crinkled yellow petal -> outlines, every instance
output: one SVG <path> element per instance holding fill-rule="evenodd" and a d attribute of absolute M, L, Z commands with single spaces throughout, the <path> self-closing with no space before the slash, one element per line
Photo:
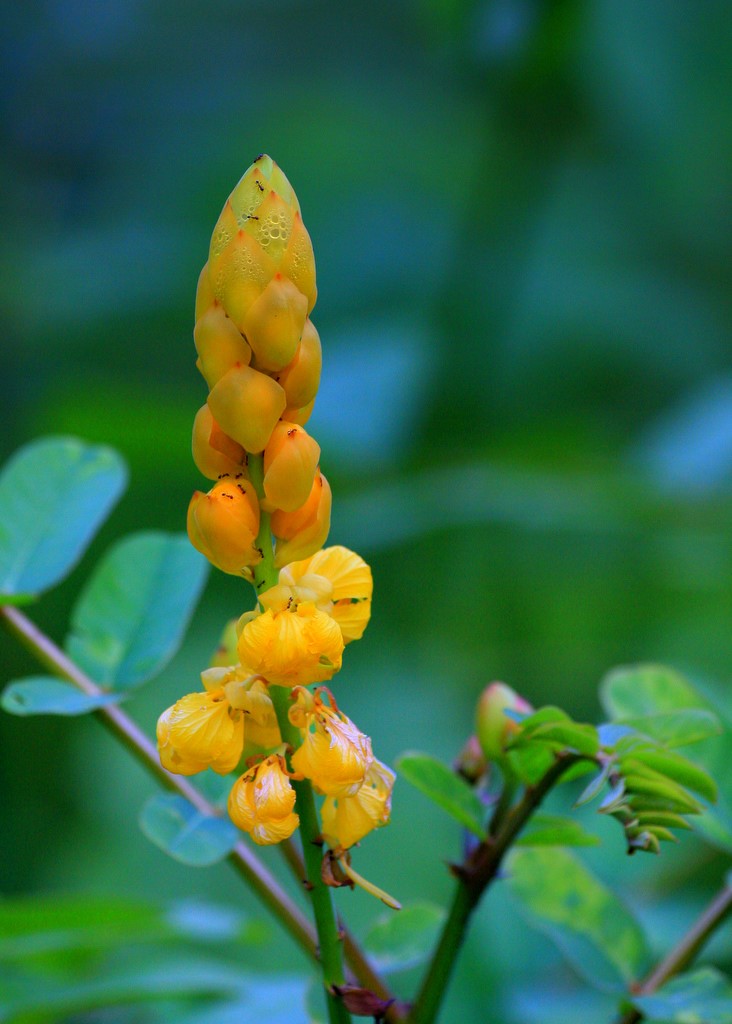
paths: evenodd
<path fill-rule="evenodd" d="M 245 625 L 239 637 L 238 652 L 241 661 L 266 678 L 270 684 L 290 686 L 327 681 L 341 668 L 343 645 L 340 629 L 331 617 L 320 611 L 311 602 L 303 602 L 293 609 L 275 612 L 268 610 L 257 616 Z"/>
<path fill-rule="evenodd" d="M 362 785 L 373 758 L 370 739 L 358 730 L 351 720 L 327 707 L 321 706 L 312 717 L 312 721 L 305 732 L 303 742 L 291 759 L 293 768 L 310 779 L 321 792 L 330 796 L 348 797 L 354 795 Z"/>
<path fill-rule="evenodd" d="M 299 824 L 299 818 L 293 811 L 296 795 L 289 778 L 283 770 L 281 759 L 274 754 L 251 768 L 238 779 L 232 788 L 228 802 L 229 815 L 236 826 L 251 834 L 253 840 L 261 846 L 276 843 L 288 838 Z"/>
<path fill-rule="evenodd" d="M 226 774 L 235 768 L 242 754 L 244 738 L 244 726 L 242 716 L 233 711 L 220 688 L 214 691 L 188 694 L 161 715 L 157 725 L 157 738 L 161 762 L 168 770 L 178 774 L 190 775 L 209 767 L 221 774 Z"/>
<path fill-rule="evenodd" d="M 370 567 L 359 555 L 342 546 L 332 546 L 319 551 L 310 557 L 290 564 L 280 574 L 280 581 L 295 586 L 305 577 L 317 574 L 328 579 L 332 586 L 332 608 L 328 611 L 338 623 L 342 631 L 345 643 L 361 638 L 370 618 L 373 581 Z"/>
<path fill-rule="evenodd" d="M 391 810 L 391 796 L 395 775 L 387 766 L 375 759 L 367 772 L 364 783 L 354 796 L 346 797 L 328 797 L 323 804 L 322 813 L 323 834 L 330 846 L 348 848 L 358 842 L 372 830 L 388 824 Z"/>

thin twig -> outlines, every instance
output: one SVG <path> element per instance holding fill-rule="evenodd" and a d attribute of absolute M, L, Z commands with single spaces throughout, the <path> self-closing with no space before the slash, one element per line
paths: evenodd
<path fill-rule="evenodd" d="M 653 994 L 673 977 L 689 966 L 706 943 L 732 910 L 732 888 L 725 885 L 715 896 L 686 933 L 666 956 L 634 990 L 634 995 L 641 996 Z M 618 1024 L 636 1024 L 644 1019 L 644 1015 L 636 1008 L 632 1007 L 618 1020 Z"/>
<path fill-rule="evenodd" d="M 303 913 L 285 892 L 274 877 L 245 844 L 240 841 L 229 855 L 228 860 L 237 872 L 244 878 L 267 908 L 276 916 L 310 958 L 318 960 L 317 946 L 314 929 Z M 161 766 L 156 748 L 146 735 L 132 719 L 116 705 L 107 705 L 92 712 L 166 788 L 183 796 L 198 810 L 207 815 L 217 815 L 217 810 L 185 777 L 169 773 Z M 10 606 L 0 606 L 0 614 L 6 627 L 40 662 L 56 676 L 65 679 L 89 696 L 98 696 L 105 692 L 94 682 L 59 648 L 18 609 Z"/>
<path fill-rule="evenodd" d="M 558 756 L 554 764 L 534 786 L 527 787 L 520 801 L 507 813 L 504 808 L 494 834 L 490 835 L 473 850 L 462 864 L 452 867 L 458 880 L 449 913 L 408 1020 L 409 1024 L 433 1024 L 441 1006 L 457 955 L 464 939 L 471 915 L 488 887 L 498 874 L 504 856 L 531 816 L 564 773 L 583 756 L 566 753 Z"/>

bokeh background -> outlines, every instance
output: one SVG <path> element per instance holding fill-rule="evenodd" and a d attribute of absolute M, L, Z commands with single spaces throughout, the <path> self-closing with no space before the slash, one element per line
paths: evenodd
<path fill-rule="evenodd" d="M 130 489 L 79 567 L 31 613 L 58 640 L 89 569 L 113 539 L 137 528 L 182 530 L 190 492 L 203 484 L 189 457 L 190 426 L 207 392 L 193 365 L 192 316 L 195 285 L 221 205 L 249 162 L 263 150 L 280 162 L 296 188 L 318 261 L 319 298 L 314 315 L 324 346 L 324 381 L 311 422 L 334 493 L 332 540 L 354 547 L 372 563 L 377 584 L 373 621 L 364 643 L 350 647 L 336 693 L 385 761 L 412 747 L 452 759 L 470 730 L 476 696 L 490 679 L 503 678 L 535 703 L 559 703 L 578 719 L 600 716 L 596 685 L 610 666 L 638 660 L 668 661 L 704 682 L 729 680 L 732 600 L 732 234 L 732 20 L 725 0 L 412 0 L 405 2 L 31 0 L 3 5 L 0 295 L 5 329 L 0 355 L 3 456 L 41 433 L 72 434 L 118 447 L 131 469 Z M 260 915 L 225 866 L 196 872 L 169 861 L 135 829 L 137 811 L 154 787 L 92 720 L 13 719 L 0 717 L 0 886 L 5 897 L 114 893 L 145 900 L 176 901 L 191 895 Z M 444 1021 L 585 1020 L 608 1007 L 565 968 L 546 938 L 531 936 L 499 891 L 479 912 L 449 998 Z M 702 903 L 719 863 L 692 838 L 659 859 L 622 860 L 619 835 L 599 823 L 606 845 L 587 859 L 637 907 L 662 948 Z M 359 854 L 359 869 L 404 899 L 445 899 L 451 887 L 444 863 L 458 854 L 456 830 L 403 782 L 394 796 L 394 825 L 369 839 Z M 250 606 L 247 587 L 213 574 L 189 637 L 170 668 L 127 706 L 150 731 L 160 711 L 192 688 L 225 620 Z M 270 926 L 246 955 L 263 970 L 303 968 L 297 952 Z M 31 660 L 2 640 L 2 680 L 31 672 Z M 362 928 L 380 913 L 366 895 L 346 894 L 347 910 Z M 93 1020 L 148 1023 L 163 1011 L 127 1008 Z"/>

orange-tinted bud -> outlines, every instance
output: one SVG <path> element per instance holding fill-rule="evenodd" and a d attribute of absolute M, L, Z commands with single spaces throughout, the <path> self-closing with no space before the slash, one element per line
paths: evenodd
<path fill-rule="evenodd" d="M 326 541 L 330 527 L 332 493 L 326 478 L 320 471 L 316 471 L 311 492 L 305 504 L 294 512 L 276 511 L 271 515 L 271 524 L 272 530 L 277 539 L 275 550 L 275 565 L 278 569 L 290 562 L 309 557 L 321 548 Z"/>
<path fill-rule="evenodd" d="M 234 324 L 226 315 L 222 306 L 215 302 L 203 314 L 198 320 L 194 329 L 194 340 L 198 356 L 197 365 L 209 387 L 213 388 L 220 378 L 235 365 L 248 365 L 251 360 L 251 349 Z"/>
<path fill-rule="evenodd" d="M 311 320 L 307 319 L 304 326 L 300 343 L 292 360 L 277 376 L 278 381 L 285 391 L 288 408 L 301 408 L 312 402 L 316 395 L 319 386 L 322 366 L 322 348 L 318 333 Z"/>
<path fill-rule="evenodd" d="M 196 491 L 189 505 L 187 521 L 188 534 L 193 546 L 224 572 L 239 575 L 249 566 L 257 564 L 262 558 L 261 552 L 255 547 L 260 518 L 258 501 L 254 488 L 242 475 L 241 479 L 228 477 L 221 480 L 206 494 Z"/>
<path fill-rule="evenodd" d="M 263 483 L 268 511 L 279 509 L 292 513 L 303 506 L 310 496 L 320 455 L 320 446 L 302 427 L 281 420 L 275 427 L 264 452 L 264 476 Z"/>
<path fill-rule="evenodd" d="M 317 296 L 315 264 L 311 239 L 298 210 L 293 220 L 289 243 L 280 265 L 281 272 L 287 276 L 308 299 L 307 310 L 308 315 L 312 312 Z"/>
<path fill-rule="evenodd" d="M 237 366 L 227 372 L 209 394 L 208 404 L 213 416 L 223 431 L 250 452 L 259 453 L 264 449 L 285 407 L 285 397 L 283 389 L 270 377 L 248 366 Z"/>
<path fill-rule="evenodd" d="M 224 474 L 235 475 L 246 472 L 245 462 L 247 457 L 244 449 L 222 433 L 215 423 L 208 406 L 204 405 L 197 413 L 194 422 L 192 438 L 192 452 L 194 462 L 201 473 L 209 479 L 215 480 Z M 228 442 L 226 453 L 210 443 L 215 428 L 219 436 Z"/>
<path fill-rule="evenodd" d="M 519 729 L 519 723 L 504 712 L 513 711 L 528 715 L 533 709 L 530 704 L 512 689 L 502 682 L 494 682 L 485 688 L 478 702 L 476 716 L 476 735 L 485 756 L 490 760 L 500 760 L 504 756 L 506 747 L 511 738 Z"/>
<path fill-rule="evenodd" d="M 277 273 L 267 285 L 260 296 L 252 303 L 242 321 L 242 329 L 254 353 L 257 366 L 267 371 L 281 370 L 293 359 L 302 335 L 307 313 L 307 300 L 290 280 Z"/>
<path fill-rule="evenodd" d="M 213 303 L 215 299 L 210 277 L 208 263 L 205 263 L 200 273 L 197 286 L 195 305 L 195 321 L 198 321 L 201 316 Z"/>
<path fill-rule="evenodd" d="M 300 426 L 304 426 L 310 418 L 314 409 L 315 399 L 302 408 L 286 408 L 282 415 L 282 419 Z"/>

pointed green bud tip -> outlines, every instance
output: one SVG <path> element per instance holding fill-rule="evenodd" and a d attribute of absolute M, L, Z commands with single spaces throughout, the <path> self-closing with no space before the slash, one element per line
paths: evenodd
<path fill-rule="evenodd" d="M 505 750 L 511 738 L 519 729 L 519 723 L 505 712 L 509 711 L 530 714 L 533 710 L 532 706 L 511 688 L 502 682 L 493 682 L 485 688 L 478 702 L 476 714 L 476 735 L 483 752 L 488 760 L 494 761 L 502 759 L 505 755 Z"/>

